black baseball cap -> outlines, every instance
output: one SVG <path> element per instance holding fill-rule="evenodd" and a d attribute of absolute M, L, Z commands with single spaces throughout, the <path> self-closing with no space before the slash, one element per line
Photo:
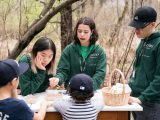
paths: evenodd
<path fill-rule="evenodd" d="M 89 93 L 89 92 L 93 92 L 93 82 L 92 78 L 88 75 L 81 73 L 79 74 L 78 74 L 72 77 L 70 81 L 69 87 L 71 88 L 69 89 L 81 91 Z"/>
<path fill-rule="evenodd" d="M 136 28 L 143 28 L 149 24 L 151 22 L 155 22 L 157 18 L 157 13 L 154 8 L 148 6 L 144 6 L 142 7 L 137 9 L 135 12 L 133 19 L 129 25 L 130 26 Z"/>
<path fill-rule="evenodd" d="M 4 86 L 5 85 L 9 82 L 11 81 L 16 77 L 17 77 L 25 72 L 26 72 L 29 67 L 30 66 L 26 63 L 20 63 L 18 64 L 15 60 L 11 59 L 8 59 L 0 61 L 0 76 L 1 74 L 0 79 L 0 86 Z"/>

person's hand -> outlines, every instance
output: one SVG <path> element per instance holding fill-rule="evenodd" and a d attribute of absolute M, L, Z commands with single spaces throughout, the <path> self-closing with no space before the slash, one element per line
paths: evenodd
<path fill-rule="evenodd" d="M 46 109 L 47 108 L 51 106 L 53 102 L 45 100 L 41 102 L 41 106 L 45 107 L 46 105 Z"/>
<path fill-rule="evenodd" d="M 56 84 L 57 86 L 59 82 L 59 78 L 53 77 L 49 79 L 50 83 L 50 87 L 52 88 L 56 86 Z"/>
<path fill-rule="evenodd" d="M 141 102 L 138 98 L 134 97 L 130 97 L 129 100 L 128 104 L 129 102 L 129 104 L 136 103 L 141 104 Z"/>
<path fill-rule="evenodd" d="M 38 68 L 42 70 L 46 70 L 45 66 L 42 65 L 42 60 L 43 60 L 40 54 L 38 52 L 37 55 L 35 58 L 35 63 Z"/>

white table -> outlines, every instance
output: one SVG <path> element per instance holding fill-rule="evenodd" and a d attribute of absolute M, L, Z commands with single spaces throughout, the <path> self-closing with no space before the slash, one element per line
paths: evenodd
<path fill-rule="evenodd" d="M 142 111 L 143 109 L 139 104 L 135 103 L 131 105 L 117 106 L 107 106 L 105 105 L 103 109 L 99 114 L 97 119 L 100 120 L 128 120 L 129 118 L 129 112 L 132 111 Z M 47 109 L 47 111 L 46 115 L 45 120 L 60 120 L 62 119 L 60 114 L 54 109 L 55 108 L 51 106 L 51 107 Z M 34 104 L 28 104 L 32 110 L 36 112 L 37 111 L 38 111 L 40 107 L 40 103 L 42 99 L 43 100 L 46 96 L 46 93 L 45 92 L 43 93 L 39 93 L 34 95 L 37 96 L 39 100 Z M 96 92 L 94 97 L 91 99 L 97 98 L 95 97 L 99 97 L 99 100 L 103 100 L 103 99 L 102 95 L 100 91 Z M 70 97 L 66 95 L 65 95 L 64 97 Z"/>

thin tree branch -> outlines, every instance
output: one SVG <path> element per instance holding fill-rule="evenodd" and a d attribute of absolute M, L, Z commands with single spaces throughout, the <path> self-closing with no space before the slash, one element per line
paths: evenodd
<path fill-rule="evenodd" d="M 45 4 L 43 9 L 41 13 L 40 12 L 40 17 L 44 16 L 52 7 L 55 2 L 55 0 L 51 0 L 46 4 Z"/>
<path fill-rule="evenodd" d="M 35 0 L 38 1 L 44 5 L 45 7 L 46 4 L 47 3 L 41 0 Z"/>
<path fill-rule="evenodd" d="M 72 8 L 72 12 L 76 10 L 81 6 L 85 4 L 87 1 L 88 0 L 86 0 L 82 2 L 77 6 L 73 9 Z"/>

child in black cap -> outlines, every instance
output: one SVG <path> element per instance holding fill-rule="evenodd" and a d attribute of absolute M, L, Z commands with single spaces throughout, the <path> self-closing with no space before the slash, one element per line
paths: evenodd
<path fill-rule="evenodd" d="M 22 63 L 18 64 L 15 60 L 9 59 L 4 60 L 0 61 L 0 99 L 0 120 L 39 120 L 44 118 L 46 112 L 47 106 L 48 105 L 46 101 L 43 102 L 40 109 L 38 113 L 34 113 L 28 106 L 24 101 L 20 100 L 17 99 L 17 88 L 19 81 L 19 75 L 23 74 L 28 68 L 29 67 L 27 63 Z"/>
<path fill-rule="evenodd" d="M 129 26 L 133 27 L 135 31 L 137 37 L 141 39 L 141 41 L 136 51 L 136 58 L 133 65 L 133 72 L 130 77 L 129 84 L 132 90 L 131 96 L 129 100 L 129 103 L 133 103 L 135 102 L 142 105 L 143 109 L 143 111 L 137 111 L 133 112 L 133 114 L 134 120 L 160 120 L 160 32 L 156 30 L 157 22 L 156 24 L 157 17 L 157 13 L 155 9 L 149 6 L 145 6 L 138 8 L 135 12 L 134 16 Z"/>
<path fill-rule="evenodd" d="M 91 77 L 85 74 L 77 74 L 71 78 L 68 90 L 69 94 L 71 97 L 68 99 L 63 98 L 63 99 L 55 101 L 53 104 L 54 108 L 62 114 L 63 119 L 68 120 L 96 120 L 98 114 L 102 109 L 104 104 L 103 101 L 95 99 L 90 99 L 92 98 L 94 94 L 93 87 L 93 81 Z"/>

